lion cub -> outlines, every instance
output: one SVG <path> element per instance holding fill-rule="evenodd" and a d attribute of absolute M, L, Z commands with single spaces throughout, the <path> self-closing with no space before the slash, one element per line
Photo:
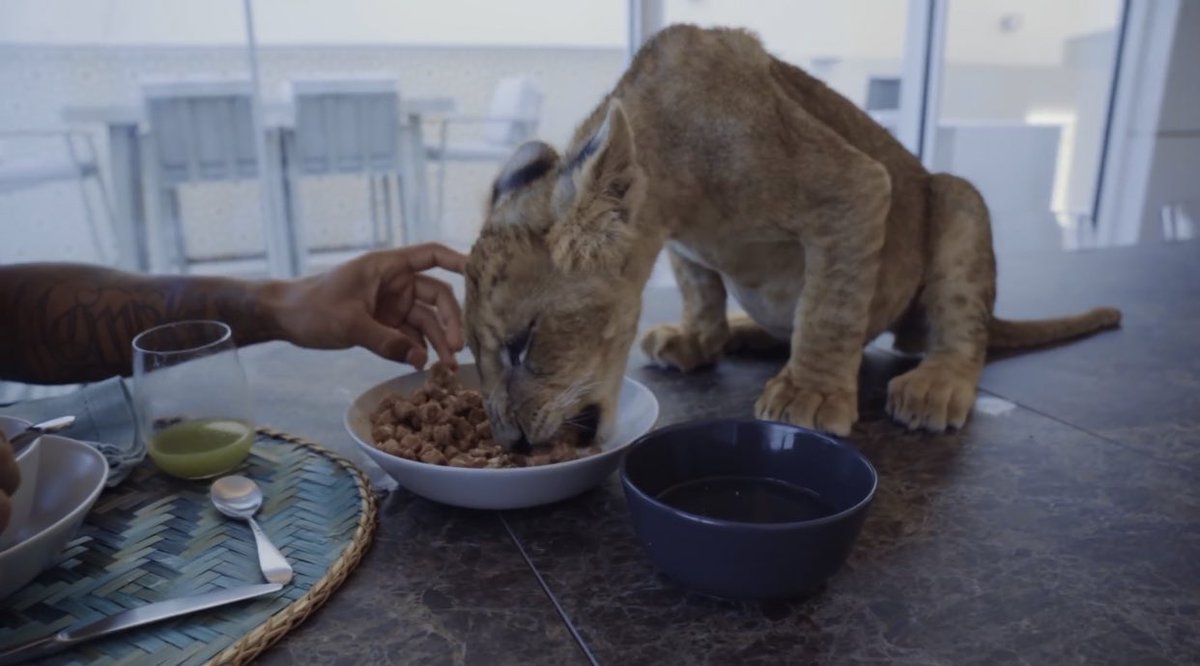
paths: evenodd
<path fill-rule="evenodd" d="M 637 325 L 643 289 L 658 253 L 666 247 L 684 299 L 683 321 L 647 332 L 642 347 L 654 362 L 687 371 L 712 363 L 725 351 L 776 344 L 790 345 L 790 358 L 756 402 L 755 415 L 845 435 L 857 420 L 857 376 L 864 345 L 884 331 L 895 331 L 897 348 L 925 353 L 922 363 L 889 384 L 888 411 L 899 423 L 936 432 L 965 424 L 989 347 L 1043 344 L 1114 326 L 1121 315 L 1107 307 L 1060 319 L 1014 323 L 993 316 L 996 280 L 988 211 L 978 192 L 962 178 L 930 173 L 881 126 L 821 82 L 767 53 L 755 37 L 743 31 L 675 26 L 660 33 L 644 47 L 611 93 L 580 126 L 564 157 L 540 141 L 520 146 L 495 181 L 486 220 L 467 264 L 466 324 L 469 344 L 479 363 L 486 405 L 498 441 L 544 443 L 565 426 L 606 434 Z M 749 317 L 726 318 L 727 295 L 734 296 Z"/>

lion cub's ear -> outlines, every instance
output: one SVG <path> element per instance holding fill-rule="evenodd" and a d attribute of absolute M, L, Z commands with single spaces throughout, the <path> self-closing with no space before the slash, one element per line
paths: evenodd
<path fill-rule="evenodd" d="M 553 194 L 553 205 L 558 221 L 551 229 L 547 240 L 556 266 L 565 271 L 620 271 L 635 235 L 631 220 L 643 197 L 645 178 L 636 160 L 633 130 L 619 100 L 610 101 L 605 120 L 597 131 L 565 165 Z"/>
<path fill-rule="evenodd" d="M 538 141 L 530 141 L 519 146 L 505 164 L 493 184 L 490 204 L 493 209 L 505 199 L 510 197 L 546 174 L 558 165 L 559 157 L 556 151 L 546 143 Z"/>

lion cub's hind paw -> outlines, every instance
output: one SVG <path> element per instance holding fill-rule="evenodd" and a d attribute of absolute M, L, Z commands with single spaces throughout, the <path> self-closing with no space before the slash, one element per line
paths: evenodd
<path fill-rule="evenodd" d="M 712 342 L 706 343 L 699 334 L 686 332 L 676 325 L 660 325 L 649 330 L 642 339 L 642 349 L 654 364 L 686 372 L 690 372 L 713 364 L 718 360 L 722 345 Z"/>

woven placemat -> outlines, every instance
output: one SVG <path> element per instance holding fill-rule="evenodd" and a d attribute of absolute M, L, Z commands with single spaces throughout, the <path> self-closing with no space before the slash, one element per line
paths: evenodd
<path fill-rule="evenodd" d="M 313 443 L 285 433 L 260 429 L 250 457 L 237 472 L 256 480 L 267 498 L 256 519 L 295 569 L 295 579 L 277 595 L 235 604 L 102 638 L 38 662 L 48 664 L 240 664 L 249 662 L 320 607 L 358 564 L 371 541 L 376 521 L 376 503 L 367 478 L 349 462 Z M 253 536 L 246 523 L 222 517 L 209 503 L 208 482 L 185 482 L 161 474 L 146 460 L 123 484 L 102 494 L 79 531 L 53 566 L 24 588 L 0 602 L 0 643 L 9 644 L 55 632 L 79 621 L 95 619 L 150 602 L 262 582 Z"/>

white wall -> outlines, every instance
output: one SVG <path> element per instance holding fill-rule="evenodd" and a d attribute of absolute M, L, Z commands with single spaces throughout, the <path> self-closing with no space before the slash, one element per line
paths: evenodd
<path fill-rule="evenodd" d="M 1059 65 L 1063 63 L 1064 39 L 1111 28 L 1119 14 L 1120 0 L 950 0 L 948 7 L 948 39 L 946 47 L 946 60 L 951 63 L 984 63 L 1010 65 Z M 1017 22 L 1017 30 L 1006 31 L 1001 23 L 1006 18 Z"/>
<path fill-rule="evenodd" d="M 666 23 L 694 23 L 705 26 L 730 26 L 747 27 L 757 32 L 770 49 L 783 59 L 803 64 L 813 57 L 830 56 L 870 59 L 897 58 L 902 54 L 906 11 L 905 1 L 899 0 L 842 0 L 836 3 L 825 0 L 755 0 L 748 2 L 729 0 L 665 0 L 664 15 Z"/>

